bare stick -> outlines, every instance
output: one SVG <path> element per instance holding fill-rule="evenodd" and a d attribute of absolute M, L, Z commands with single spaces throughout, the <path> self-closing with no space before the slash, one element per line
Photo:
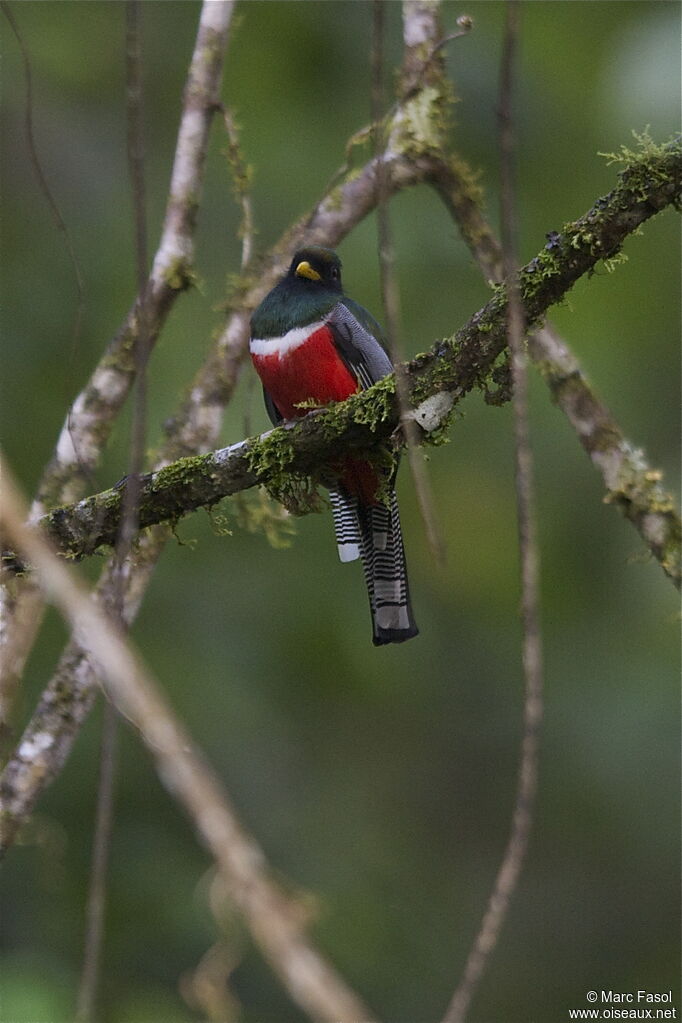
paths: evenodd
<path fill-rule="evenodd" d="M 71 357 L 75 352 L 80 338 L 82 321 L 85 305 L 85 290 L 82 272 L 70 233 L 51 189 L 40 158 L 34 128 L 34 106 L 33 79 L 30 55 L 8 0 L 1 0 L 0 6 L 17 41 L 23 62 L 26 94 L 24 125 L 30 160 L 38 181 L 39 187 L 46 200 L 56 227 L 61 234 L 72 266 L 76 291 L 76 308 L 72 330 L 71 345 Z M 5 639 L 14 624 L 18 634 L 25 637 L 27 651 L 31 646 L 42 619 L 42 612 L 39 602 L 35 600 L 29 601 L 31 606 L 21 607 L 22 584 L 18 584 L 13 594 L 7 600 L 0 593 L 0 657 Z M 10 721 L 19 680 L 23 666 L 23 652 L 10 648 L 0 667 L 0 740 L 2 744 L 11 734 Z M 32 592 L 32 585 L 30 581 L 25 585 L 28 592 Z"/>
<path fill-rule="evenodd" d="M 65 563 L 55 556 L 38 530 L 24 524 L 26 511 L 7 466 L 3 466 L 3 486 L 0 498 L 0 523 L 38 570 L 43 587 L 61 610 L 98 669 L 109 698 L 138 731 L 155 760 L 159 777 L 174 798 L 183 805 L 230 887 L 233 900 L 243 914 L 253 938 L 278 975 L 293 1002 L 317 1021 L 369 1021 L 374 1017 L 304 934 L 305 914 L 271 879 L 262 849 L 242 827 L 218 779 L 172 711 L 161 690 L 117 627 L 90 596 Z"/>
<path fill-rule="evenodd" d="M 77 1000 L 76 1023 L 90 1023 L 95 1017 L 95 1009 L 102 954 L 107 875 L 113 822 L 115 772 L 117 747 L 118 713 L 108 699 L 105 703 L 101 738 L 100 769 L 92 857 L 90 884 L 86 909 L 86 922 L 83 961 Z"/>
<path fill-rule="evenodd" d="M 251 171 L 244 159 L 240 142 L 238 126 L 231 112 L 226 106 L 221 105 L 222 112 L 229 143 L 228 156 L 234 193 L 242 212 L 242 218 L 238 233 L 242 240 L 241 269 L 244 270 L 250 262 L 254 253 L 255 232 L 253 206 L 250 190 L 251 176 Z"/>
<path fill-rule="evenodd" d="M 144 158 L 143 92 L 140 29 L 141 8 L 138 0 L 126 0 L 126 103 L 128 164 L 133 204 L 134 244 L 138 301 L 138 330 L 133 351 L 135 367 L 134 401 L 130 443 L 129 472 L 124 491 L 123 517 L 117 540 L 117 555 L 121 566 L 129 554 L 133 538 L 137 531 L 137 512 L 139 500 L 140 475 L 144 467 L 147 429 L 147 367 L 151 350 L 149 324 L 148 297 L 150 283 L 147 264 L 147 233 Z"/>
<path fill-rule="evenodd" d="M 125 563 L 130 556 L 134 537 L 137 533 L 140 480 L 146 448 L 147 388 L 147 365 L 150 352 L 146 305 L 148 279 L 146 206 L 144 164 L 144 118 L 140 15 L 140 0 L 127 0 L 125 38 L 127 141 L 129 171 L 133 201 L 134 238 L 137 290 L 139 297 L 139 330 L 134 349 L 136 367 L 128 478 L 124 492 L 122 515 L 116 546 L 115 563 L 116 593 L 114 601 L 116 612 L 122 621 Z M 114 789 L 116 780 L 118 715 L 113 705 L 106 699 L 103 714 L 98 791 L 84 940 L 83 962 L 77 999 L 77 1023 L 91 1023 L 95 1018 L 103 951 L 108 869 L 114 820 Z"/>
<path fill-rule="evenodd" d="M 50 187 L 40 159 L 34 130 L 33 113 L 33 82 L 30 56 L 8 0 L 0 0 L 0 5 L 16 39 L 21 53 L 24 69 L 26 92 L 26 100 L 24 122 L 30 160 L 38 180 L 39 186 L 48 204 L 54 223 L 63 236 L 73 271 L 77 297 L 77 303 L 72 334 L 72 349 L 76 348 L 80 335 L 82 319 L 85 306 L 85 292 L 82 271 L 68 228 Z"/>
<path fill-rule="evenodd" d="M 503 260 L 508 292 L 507 329 L 512 365 L 513 398 L 516 462 L 517 515 L 521 573 L 522 656 L 525 685 L 521 755 L 515 804 L 509 839 L 481 925 L 468 957 L 463 974 L 442 1023 L 464 1023 L 472 999 L 497 944 L 525 859 L 533 816 L 538 776 L 539 731 L 542 718 L 543 698 L 542 649 L 539 617 L 538 550 L 534 510 L 532 453 L 530 444 L 526 360 L 524 346 L 525 324 L 516 271 L 517 234 L 514 165 L 515 140 L 512 107 L 514 60 L 518 35 L 519 6 L 517 0 L 508 0 L 500 89 L 500 156 L 503 241 Z"/>

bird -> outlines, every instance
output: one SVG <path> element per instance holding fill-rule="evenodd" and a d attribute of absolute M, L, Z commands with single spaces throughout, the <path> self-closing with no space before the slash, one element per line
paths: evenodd
<path fill-rule="evenodd" d="M 371 386 L 393 371 L 381 328 L 369 312 L 344 294 L 341 277 L 341 260 L 332 249 L 311 245 L 297 250 L 286 273 L 253 312 L 250 328 L 250 356 L 262 384 L 266 410 L 274 425 L 299 418 L 315 407 L 320 408 Z M 330 478 L 325 480 L 329 493 L 340 561 L 362 560 L 372 619 L 372 639 L 375 646 L 406 641 L 419 633 L 412 610 L 397 500 L 394 486 L 395 470 L 379 497 L 380 478 L 376 469 L 367 461 L 349 455 L 330 468 Z"/>

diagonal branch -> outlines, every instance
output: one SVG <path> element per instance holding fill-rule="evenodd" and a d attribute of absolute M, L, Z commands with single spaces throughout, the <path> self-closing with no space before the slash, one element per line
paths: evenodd
<path fill-rule="evenodd" d="M 329 410 L 308 415 L 304 420 L 209 454 L 177 461 L 144 478 L 140 494 L 140 526 L 147 526 L 174 520 L 189 512 L 254 485 L 268 483 L 284 474 L 310 475 L 347 448 L 370 448 L 391 435 L 399 422 L 392 377 L 374 387 Z M 550 306 L 560 300 L 580 276 L 591 271 L 600 259 L 611 256 L 641 223 L 678 198 L 677 179 L 682 161 L 679 146 L 668 146 L 662 155 L 648 162 L 649 191 L 642 193 L 640 177 L 630 167 L 616 188 L 560 234 L 553 235 L 551 244 L 519 272 L 520 292 L 527 324 L 537 324 Z M 434 414 L 434 400 L 441 400 L 441 410 L 429 429 L 442 428 L 446 414 L 473 386 L 485 386 L 505 345 L 506 291 L 502 286 L 454 337 L 402 367 L 416 416 Z M 62 552 L 79 558 L 114 540 L 121 512 L 121 490 L 115 488 L 71 506 L 56 509 L 40 521 Z M 679 582 L 679 566 L 675 560 L 675 546 L 679 539 L 679 522 L 670 500 L 659 503 L 657 525 L 652 549 L 669 575 Z M 611 470 L 610 489 L 613 501 L 634 504 L 636 484 L 627 489 Z M 553 379 L 557 392 L 568 407 L 570 376 Z M 605 458 L 594 438 L 594 459 Z M 648 491 L 659 481 L 647 475 Z"/>
<path fill-rule="evenodd" d="M 529 353 L 549 387 L 553 399 L 574 427 L 583 448 L 602 477 L 606 492 L 604 500 L 618 507 L 635 528 L 665 573 L 679 589 L 681 577 L 680 561 L 682 532 L 674 501 L 663 485 L 661 472 L 649 464 L 643 451 L 628 440 L 609 410 L 593 391 L 583 375 L 578 361 L 554 330 L 546 328 L 529 337 Z"/>
<path fill-rule="evenodd" d="M 275 883 L 261 848 L 242 826 L 220 782 L 172 710 L 156 682 L 111 619 L 91 598 L 84 586 L 54 553 L 36 529 L 23 524 L 27 512 L 5 467 L 0 506 L 0 522 L 38 568 L 41 581 L 97 665 L 108 697 L 137 729 L 155 761 L 160 778 L 175 799 L 184 807 L 227 883 L 233 900 L 243 914 L 253 939 L 278 976 L 292 1000 L 315 1021 L 371 1020 L 370 1012 L 305 934 L 306 912 Z"/>
<path fill-rule="evenodd" d="M 605 500 L 617 506 L 634 526 L 665 572 L 679 588 L 680 582 L 680 521 L 672 498 L 662 485 L 660 472 L 649 465 L 643 452 L 628 440 L 609 410 L 587 381 L 576 358 L 554 328 L 548 323 L 529 335 L 529 353 L 549 387 L 553 398 L 566 416 L 595 467 L 601 474 L 606 491 Z M 481 211 L 479 190 L 468 168 L 457 159 L 438 161 L 434 168 L 432 182 L 462 233 L 464 239 L 485 276 L 496 284 L 503 280 L 501 247 Z M 671 168 L 671 204 L 680 206 L 680 168 L 678 164 Z M 547 248 L 553 248 L 558 236 L 550 235 Z M 680 151 L 678 139 L 669 149 Z M 639 167 L 646 163 L 644 153 Z"/>

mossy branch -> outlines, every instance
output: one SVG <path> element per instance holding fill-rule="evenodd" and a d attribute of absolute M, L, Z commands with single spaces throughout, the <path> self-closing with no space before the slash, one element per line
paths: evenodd
<path fill-rule="evenodd" d="M 529 334 L 529 354 L 549 388 L 552 398 L 566 416 L 592 463 L 601 475 L 606 491 L 605 500 L 617 506 L 636 529 L 667 575 L 680 586 L 680 523 L 671 498 L 662 485 L 660 472 L 648 464 L 643 452 L 629 441 L 610 412 L 583 374 L 578 361 L 558 333 L 548 324 Z M 482 212 L 482 196 L 474 175 L 457 156 L 435 162 L 431 181 L 460 230 L 483 274 L 494 284 L 503 280 L 501 247 Z M 679 150 L 679 140 L 667 146 L 656 144 L 647 132 L 640 134 L 633 132 L 638 149 L 623 147 L 619 154 L 604 154 L 610 162 L 624 165 L 625 181 L 636 196 L 637 180 L 653 182 L 659 173 L 666 177 L 669 171 L 657 161 L 670 148 Z M 680 177 L 678 167 L 672 169 L 673 204 L 679 205 Z M 559 236 L 553 233 L 548 238 L 548 250 L 558 244 Z M 617 253 L 603 260 L 608 267 L 619 257 Z M 499 397 L 486 393 L 486 400 L 498 402 Z M 505 390 L 503 386 L 498 393 L 505 400 Z"/>
<path fill-rule="evenodd" d="M 209 454 L 182 459 L 142 478 L 139 515 L 140 527 L 176 520 L 199 507 L 212 505 L 227 496 L 259 484 L 281 485 L 287 476 L 316 476 L 324 465 L 348 450 L 369 450 L 392 436 L 400 423 L 393 376 L 331 408 L 308 414 L 304 419 Z M 547 246 L 519 272 L 521 293 L 528 329 L 537 326 L 550 306 L 560 301 L 580 277 L 593 271 L 598 261 L 614 257 L 627 237 L 656 212 L 681 202 L 682 150 L 679 139 L 645 154 L 624 169 L 614 190 L 598 200 L 582 217 L 548 236 Z M 426 427 L 425 437 L 441 435 L 453 406 L 475 386 L 487 390 L 506 342 L 506 288 L 501 284 L 488 302 L 452 338 L 444 339 L 403 367 L 416 420 Z M 115 540 L 121 512 L 123 489 L 122 485 L 72 505 L 57 508 L 40 521 L 62 554 L 80 558 Z M 657 521 L 650 546 L 669 576 L 679 584 L 680 523 L 670 500 L 649 472 L 639 482 L 634 460 L 626 487 L 616 479 L 609 498 L 621 504 L 635 501 L 639 518 L 655 512 Z"/>

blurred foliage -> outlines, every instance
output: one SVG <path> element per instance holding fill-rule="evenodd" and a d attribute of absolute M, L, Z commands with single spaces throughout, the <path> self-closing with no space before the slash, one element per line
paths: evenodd
<path fill-rule="evenodd" d="M 178 543 L 162 559 L 133 634 L 174 704 L 212 760 L 275 867 L 316 899 L 318 942 L 382 1018 L 395 1023 L 436 1020 L 449 999 L 482 913 L 508 833 L 517 764 L 522 694 L 510 409 L 487 408 L 477 393 L 466 400 L 447 445 L 428 454 L 449 555 L 442 570 L 431 562 L 405 468 L 400 497 L 420 637 L 404 647 L 373 649 L 360 570 L 338 564 L 328 514 L 301 519 L 292 547 L 274 551 L 262 536 L 239 529 L 239 509 L 225 501 L 219 530 L 203 512 L 180 524 Z M 502 940 L 471 1013 L 472 1023 L 563 1021 L 591 988 L 674 989 L 679 961 L 679 729 L 677 605 L 669 583 L 615 510 L 603 505 L 600 481 L 539 380 L 532 378 L 532 410 L 542 548 L 547 697 L 538 811 L 528 862 Z M 74 273 L 30 166 L 23 126 L 25 89 L 16 41 L 3 23 L 3 444 L 28 490 L 35 485 L 68 406 L 120 322 L 134 294 L 133 227 L 125 151 L 123 3 L 29 2 L 13 6 L 33 63 L 36 135 L 43 163 L 86 275 L 83 331 L 74 342 Z M 518 99 L 520 212 L 523 260 L 612 186 L 615 172 L 597 152 L 616 150 L 647 125 L 659 141 L 679 126 L 679 6 L 647 1 L 525 4 Z M 241 125 L 243 149 L 254 170 L 253 196 L 261 250 L 313 203 L 344 158 L 346 138 L 369 120 L 371 6 L 364 2 L 249 2 L 238 4 L 223 93 Z M 136 735 L 123 727 L 106 939 L 101 1023 L 171 1023 L 205 1018 L 182 1000 L 179 987 L 217 937 L 207 900 L 207 855 L 157 779 Z M 628 263 L 581 282 L 552 316 L 624 429 L 676 487 L 678 464 L 679 227 L 668 211 L 627 242 Z M 70 1021 L 80 964 L 100 725 L 99 709 L 87 724 L 63 773 L 40 804 L 35 821 L 4 866 L 1 1023 Z M 227 277 L 239 268 L 240 244 L 221 127 L 215 124 L 198 233 L 198 288 L 178 301 L 151 361 L 150 448 L 219 327 Z M 392 207 L 405 336 L 413 354 L 455 329 L 486 300 L 486 287 L 434 194 L 424 188 L 399 196 Z M 198 2 L 143 4 L 150 239 L 154 245 L 164 207 L 184 76 L 193 44 Z M 476 20 L 472 34 L 448 46 L 448 65 L 458 96 L 455 146 L 481 172 L 491 218 L 497 211 L 496 93 L 504 5 L 444 3 L 448 31 L 464 10 Z M 238 964 L 229 982 L 247 1023 L 300 1021 L 236 920 L 227 935 Z M 375 223 L 370 217 L 340 247 L 348 293 L 380 315 Z M 17 729 L 25 722 L 57 659 L 66 631 L 50 612 L 28 671 L 17 714 Z M 223 427 L 226 444 L 267 424 L 248 369 Z M 97 478 L 103 488 L 126 472 L 128 433 L 123 421 Z M 400 60 L 400 6 L 389 5 L 389 61 Z"/>

